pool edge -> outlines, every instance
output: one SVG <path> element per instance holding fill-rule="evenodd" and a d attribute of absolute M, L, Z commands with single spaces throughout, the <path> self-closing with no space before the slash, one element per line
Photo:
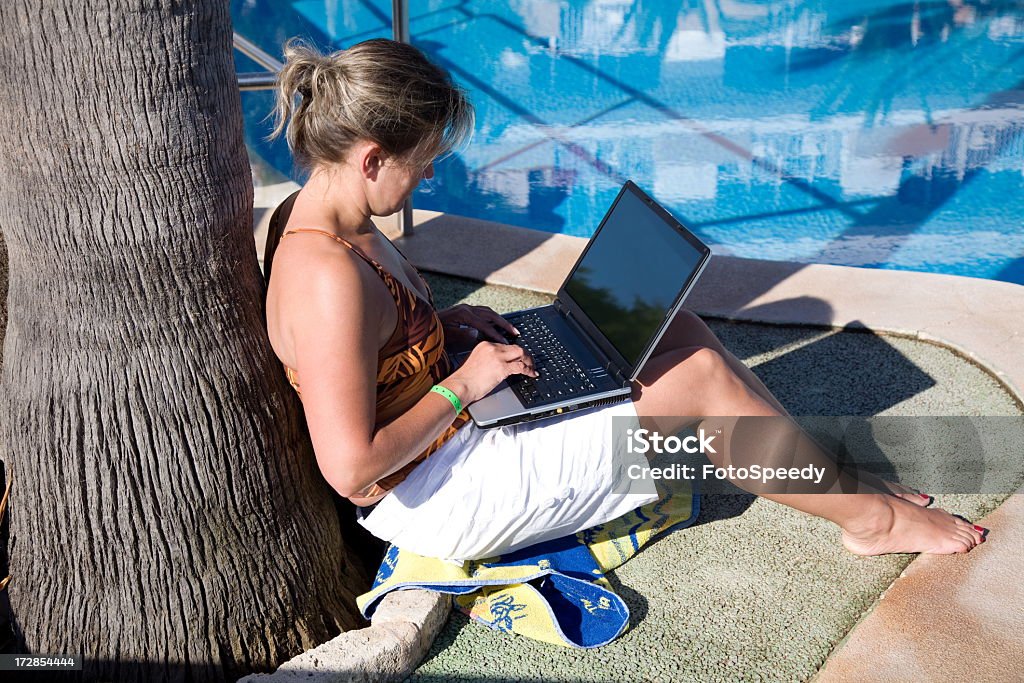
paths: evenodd
<path fill-rule="evenodd" d="M 1024 399 L 1024 364 L 1015 362 L 1014 344 L 1024 343 L 1024 285 L 952 275 L 831 265 L 770 261 L 729 256 L 714 256 L 686 306 L 703 315 L 744 321 L 783 324 L 804 324 L 895 333 L 948 346 L 1000 379 L 1018 400 Z M 586 245 L 585 239 L 416 209 L 414 235 L 400 236 L 391 220 L 382 218 L 378 225 L 420 269 L 512 287 L 554 293 Z"/>

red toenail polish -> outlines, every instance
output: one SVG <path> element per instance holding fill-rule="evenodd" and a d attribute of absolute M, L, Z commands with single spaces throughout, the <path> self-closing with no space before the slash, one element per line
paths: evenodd
<path fill-rule="evenodd" d="M 973 528 L 979 532 L 983 534 L 986 532 L 986 529 L 978 525 L 973 525 Z"/>
<path fill-rule="evenodd" d="M 932 497 L 927 494 L 923 494 L 923 493 L 917 495 L 926 500 L 930 500 L 931 498 Z"/>

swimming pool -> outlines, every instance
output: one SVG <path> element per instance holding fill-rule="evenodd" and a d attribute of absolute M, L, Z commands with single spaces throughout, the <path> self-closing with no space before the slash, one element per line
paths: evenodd
<path fill-rule="evenodd" d="M 624 180 L 631 177 L 719 252 L 759 258 L 942 272 L 1024 283 L 1024 6 L 1019 2 L 838 1 L 801 2 L 560 0 L 472 1 L 410 1 L 411 39 L 470 91 L 479 116 L 472 146 L 438 165 L 436 177 L 416 192 L 416 206 L 553 232 L 589 236 Z M 288 36 L 304 35 L 322 46 L 340 48 L 369 37 L 390 36 L 390 2 L 345 0 L 232 0 L 235 30 L 275 55 Z M 259 178 L 294 175 L 286 147 L 264 142 L 271 94 L 243 93 L 249 151 Z M 256 69 L 237 53 L 239 71 Z"/>

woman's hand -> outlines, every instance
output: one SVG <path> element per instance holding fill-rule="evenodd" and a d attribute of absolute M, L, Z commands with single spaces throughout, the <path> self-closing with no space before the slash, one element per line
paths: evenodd
<path fill-rule="evenodd" d="M 463 405 L 467 405 L 487 395 L 502 381 L 512 374 L 523 374 L 532 377 L 539 376 L 533 366 L 533 361 L 523 348 L 515 344 L 503 343 L 481 342 L 474 349 L 463 365 L 448 378 L 452 381 L 452 388 L 462 401 Z"/>
<path fill-rule="evenodd" d="M 447 339 L 451 339 L 455 344 L 463 344 L 481 339 L 490 339 L 498 342 L 505 343 L 508 336 L 518 336 L 519 332 L 492 309 L 486 306 L 473 306 L 466 304 L 460 304 L 438 312 Z"/>

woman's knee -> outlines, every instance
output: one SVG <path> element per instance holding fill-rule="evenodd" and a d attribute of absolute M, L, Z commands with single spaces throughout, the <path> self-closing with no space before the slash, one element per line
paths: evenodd
<path fill-rule="evenodd" d="M 695 390 L 705 390 L 729 381 L 735 376 L 723 355 L 713 348 L 706 346 L 688 346 L 670 350 L 651 357 L 639 378 L 642 384 L 649 387 L 664 383 L 671 383 L 675 389 L 684 384 Z"/>
<path fill-rule="evenodd" d="M 665 335 L 658 343 L 659 351 L 666 352 L 675 348 L 694 346 L 704 346 L 715 349 L 722 349 L 721 343 L 702 319 L 690 310 L 680 309 L 676 314 Z"/>
<path fill-rule="evenodd" d="M 724 358 L 714 349 L 703 346 L 690 346 L 670 350 L 652 357 L 639 376 L 639 383 L 634 386 L 633 397 L 638 413 L 642 416 L 687 416 L 697 418 L 720 409 L 724 401 L 728 399 L 726 393 L 735 380 Z"/>
<path fill-rule="evenodd" d="M 693 373 L 705 388 L 711 390 L 732 388 L 742 383 L 733 370 L 725 356 L 720 350 L 710 346 L 698 346 L 686 361 L 687 371 Z"/>
<path fill-rule="evenodd" d="M 685 327 L 702 333 L 710 331 L 703 319 L 695 313 L 686 309 L 679 309 L 676 314 L 673 320 L 673 325 L 680 325 Z"/>
<path fill-rule="evenodd" d="M 727 361 L 722 353 L 713 346 L 701 344 L 680 349 L 687 353 L 683 362 L 691 373 L 706 380 L 711 380 L 720 376 L 733 374 Z"/>

